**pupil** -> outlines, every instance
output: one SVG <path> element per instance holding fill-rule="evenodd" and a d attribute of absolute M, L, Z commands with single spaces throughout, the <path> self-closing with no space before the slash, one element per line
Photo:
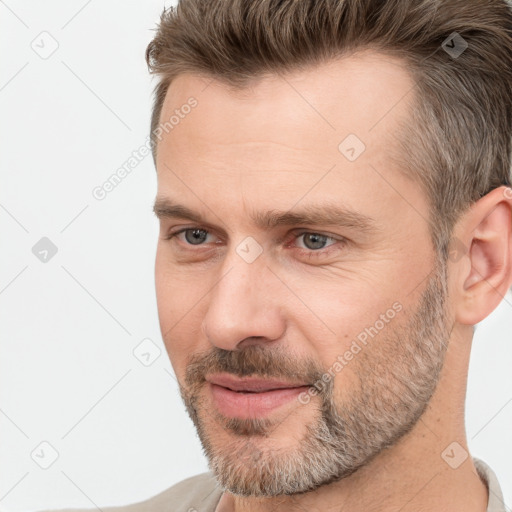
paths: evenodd
<path fill-rule="evenodd" d="M 312 233 L 313 234 L 306 234 L 304 240 L 305 245 L 310 249 L 321 249 L 325 245 L 327 238 L 326 236 Z"/>
<path fill-rule="evenodd" d="M 207 235 L 207 231 L 200 229 L 195 229 L 191 230 L 187 230 L 185 233 L 185 237 L 188 243 L 195 244 L 195 245 L 199 244 L 205 240 Z"/>

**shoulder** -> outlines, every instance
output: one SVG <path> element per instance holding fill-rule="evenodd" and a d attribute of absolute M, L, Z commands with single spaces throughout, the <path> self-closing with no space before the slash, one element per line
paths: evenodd
<path fill-rule="evenodd" d="M 505 512 L 505 506 L 501 487 L 496 475 L 489 465 L 479 458 L 472 457 L 478 475 L 488 488 L 488 495 L 489 495 L 487 512 Z"/>
<path fill-rule="evenodd" d="M 222 494 L 222 490 L 218 486 L 212 472 L 208 472 L 193 476 L 179 482 L 166 490 L 147 500 L 124 506 L 106 507 L 100 508 L 104 512 L 214 512 L 216 506 Z M 52 512 L 96 512 L 98 508 L 90 509 L 61 509 Z"/>

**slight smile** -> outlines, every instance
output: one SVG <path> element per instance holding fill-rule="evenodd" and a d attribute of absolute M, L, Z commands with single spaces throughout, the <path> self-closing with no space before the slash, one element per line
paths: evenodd
<path fill-rule="evenodd" d="M 239 378 L 226 374 L 217 374 L 206 377 L 216 407 L 224 416 L 248 419 L 264 416 L 287 403 L 292 401 L 309 388 L 310 384 L 301 382 L 288 382 L 280 380 L 256 378 Z"/>

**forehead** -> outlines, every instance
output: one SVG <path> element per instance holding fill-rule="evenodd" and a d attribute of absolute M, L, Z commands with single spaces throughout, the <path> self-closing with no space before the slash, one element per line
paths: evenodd
<path fill-rule="evenodd" d="M 348 134 L 355 134 L 368 146 L 392 142 L 389 132 L 396 129 L 396 123 L 407 115 L 409 101 L 413 96 L 414 83 L 402 60 L 391 56 L 366 50 L 298 71 L 294 71 L 281 75 L 269 75 L 253 80 L 246 88 L 234 89 L 215 79 L 186 73 L 179 76 L 171 83 L 163 105 L 160 120 L 163 124 L 193 96 L 197 101 L 197 106 L 187 116 L 191 121 L 182 122 L 167 134 L 165 145 L 181 145 L 193 136 L 196 141 L 202 140 L 220 144 L 257 142 L 263 138 L 284 146 L 298 143 L 301 149 L 316 148 L 319 141 L 335 147 Z"/>
<path fill-rule="evenodd" d="M 375 192 L 375 184 L 382 185 L 382 179 L 376 176 L 392 172 L 394 165 L 391 155 L 397 151 L 398 125 L 408 119 L 411 100 L 414 96 L 414 83 L 403 62 L 395 57 L 375 52 L 363 51 L 319 65 L 281 75 L 268 75 L 255 80 L 246 87 L 234 89 L 210 77 L 187 74 L 179 75 L 169 88 L 161 113 L 161 125 L 174 116 L 173 127 L 164 133 L 156 154 L 159 195 L 186 194 L 190 201 L 198 202 L 196 196 L 203 198 L 214 188 L 218 200 L 241 205 L 240 195 L 248 205 L 253 198 L 262 206 L 272 207 L 278 201 L 283 208 L 289 207 L 308 190 L 308 196 L 335 200 L 343 194 L 346 204 Z M 396 191 L 390 190 L 379 199 L 382 203 L 396 200 Z M 193 108 L 182 108 L 190 103 L 192 97 L 196 103 Z M 327 178 L 323 177 L 330 168 L 335 170 Z"/>

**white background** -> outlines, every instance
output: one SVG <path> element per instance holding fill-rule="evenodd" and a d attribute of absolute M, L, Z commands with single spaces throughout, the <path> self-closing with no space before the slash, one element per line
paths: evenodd
<path fill-rule="evenodd" d="M 0 511 L 15 511 L 124 504 L 145 499 L 189 476 L 208 470 L 195 430 L 183 407 L 174 376 L 161 340 L 156 309 L 153 269 L 158 226 L 151 209 L 156 190 L 156 176 L 151 156 L 147 156 L 102 202 L 92 197 L 93 188 L 105 182 L 148 137 L 152 87 L 143 56 L 164 5 L 161 1 L 90 1 L 44 2 L 7 0 L 0 2 L 1 69 L 0 73 L 1 143 L 0 232 L 0 319 L 2 327 L 0 369 Z M 478 327 L 471 360 L 467 405 L 467 429 L 471 452 L 495 469 L 509 508 L 512 504 L 512 344 L 512 297 L 510 293 L 496 312 Z M 162 354 L 146 368 L 132 353 L 139 343 L 148 337 Z M 48 237 L 59 251 L 44 264 L 31 251 L 41 237 Z M 42 442 L 49 442 L 59 456 L 47 470 L 39 466 L 52 452 Z M 57 44 L 57 50 L 45 59 L 39 55 Z"/>

